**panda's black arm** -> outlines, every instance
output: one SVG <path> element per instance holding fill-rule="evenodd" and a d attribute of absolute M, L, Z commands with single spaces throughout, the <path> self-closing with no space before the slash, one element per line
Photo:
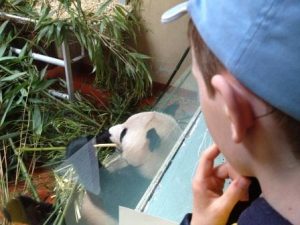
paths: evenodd
<path fill-rule="evenodd" d="M 78 151 L 78 150 L 91 140 L 91 139 L 95 137 L 92 135 L 88 135 L 86 136 L 82 136 L 75 138 L 69 142 L 66 148 L 65 158 L 68 158 Z M 104 132 L 99 133 L 95 136 L 96 144 L 108 143 L 112 143 L 110 139 L 110 135 L 111 136 L 107 129 L 103 131 Z"/>
<path fill-rule="evenodd" d="M 94 137 L 92 135 L 88 135 L 86 136 L 82 136 L 75 138 L 69 142 L 66 148 L 65 158 L 67 159 L 73 155 L 75 153 L 87 143 Z"/>
<path fill-rule="evenodd" d="M 108 130 L 104 130 L 104 131 L 100 133 L 95 136 L 96 142 L 96 144 L 108 143 L 112 143 L 112 141 L 110 139 L 111 135 Z"/>

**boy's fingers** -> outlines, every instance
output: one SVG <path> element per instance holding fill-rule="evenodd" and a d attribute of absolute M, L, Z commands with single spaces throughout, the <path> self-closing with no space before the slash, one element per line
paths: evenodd
<path fill-rule="evenodd" d="M 227 168 L 227 163 L 223 163 L 223 164 L 216 166 L 214 169 L 215 176 L 222 179 L 226 179 L 230 177 L 229 175 L 228 166 Z"/>
<path fill-rule="evenodd" d="M 214 160 L 217 156 L 219 153 L 219 151 L 216 145 L 212 145 L 212 146 L 205 150 L 202 155 L 201 154 L 200 160 L 195 173 L 192 184 L 193 188 L 194 199 L 201 199 L 203 195 L 203 193 L 207 191 L 207 183 L 206 178 L 210 176 L 213 172 L 214 174 Z"/>
<path fill-rule="evenodd" d="M 226 209 L 230 212 L 238 201 L 243 200 L 244 200 L 248 193 L 248 188 L 250 184 L 250 180 L 246 178 L 242 177 L 239 177 L 231 182 L 227 189 L 220 198 L 220 205 L 221 205 Z"/>
<path fill-rule="evenodd" d="M 227 163 L 224 163 L 215 167 L 215 176 L 219 178 L 224 179 L 231 178 L 232 180 L 237 178 L 241 176 L 234 170 L 230 164 L 226 162 Z"/>
<path fill-rule="evenodd" d="M 207 177 L 205 176 L 211 175 L 214 165 L 214 160 L 219 154 L 220 153 L 219 150 L 215 144 L 204 151 L 200 159 L 198 167 L 196 172 L 195 177 L 197 180 L 197 176 L 199 178 Z"/>

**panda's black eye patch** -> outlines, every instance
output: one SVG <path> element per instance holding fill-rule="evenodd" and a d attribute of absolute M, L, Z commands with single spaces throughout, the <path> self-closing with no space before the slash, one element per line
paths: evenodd
<path fill-rule="evenodd" d="M 123 139 L 127 132 L 127 128 L 124 128 L 121 133 L 120 136 L 120 141 L 121 143 Z"/>

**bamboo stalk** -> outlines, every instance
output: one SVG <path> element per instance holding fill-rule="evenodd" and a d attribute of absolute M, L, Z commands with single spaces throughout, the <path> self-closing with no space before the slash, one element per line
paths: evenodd
<path fill-rule="evenodd" d="M 72 201 L 71 201 L 76 190 L 77 186 L 77 184 L 75 184 L 72 186 L 71 193 L 70 192 L 69 196 L 66 201 L 66 203 L 63 207 L 62 211 L 59 216 L 55 218 L 54 224 L 61 225 L 64 223 L 65 216 L 70 205 Z"/>
<path fill-rule="evenodd" d="M 40 199 L 37 192 L 35 187 L 32 181 L 25 165 L 21 157 L 20 156 L 19 152 L 17 152 L 17 150 L 11 138 L 9 138 L 9 141 L 12 148 L 18 160 L 18 162 L 20 166 L 21 171 L 23 175 L 28 183 L 31 189 L 31 191 L 35 199 L 35 200 L 40 201 Z"/>
<path fill-rule="evenodd" d="M 43 151 L 61 151 L 65 150 L 65 147 L 38 147 L 40 148 L 36 147 L 32 148 L 28 147 L 24 147 L 20 148 L 17 148 L 17 151 L 20 152 L 28 152 Z"/>
<path fill-rule="evenodd" d="M 18 153 L 23 152 L 27 152 L 44 151 L 63 151 L 67 148 L 65 147 L 37 147 L 33 148 L 27 147 L 23 147 L 21 148 L 17 148 Z M 117 147 L 117 144 L 113 143 L 108 143 L 104 144 L 95 144 L 94 146 L 95 148 L 112 147 Z"/>
<path fill-rule="evenodd" d="M 67 108 L 73 112 L 86 120 L 99 127 L 101 127 L 101 124 L 98 123 L 85 115 L 73 108 L 56 98 L 52 96 L 45 91 L 43 91 L 44 94 L 53 100 L 54 100 L 63 106 Z"/>
<path fill-rule="evenodd" d="M 94 146 L 95 148 L 100 147 L 98 148 L 107 147 L 117 147 L 117 144 L 113 143 L 109 143 L 105 144 L 95 144 Z"/>

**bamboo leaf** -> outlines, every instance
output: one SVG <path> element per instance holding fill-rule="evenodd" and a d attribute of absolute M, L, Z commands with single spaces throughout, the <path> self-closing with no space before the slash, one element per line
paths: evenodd
<path fill-rule="evenodd" d="M 129 55 L 135 58 L 142 59 L 149 59 L 152 58 L 148 56 L 140 53 L 134 52 L 130 52 Z"/>
<path fill-rule="evenodd" d="M 115 13 L 120 16 L 124 18 L 125 16 L 126 18 L 126 9 L 121 5 L 117 5 L 115 8 Z"/>
<path fill-rule="evenodd" d="M 27 97 L 28 95 L 28 93 L 26 89 L 24 88 L 22 88 L 21 87 L 20 92 L 23 97 Z"/>
<path fill-rule="evenodd" d="M 3 66 L 0 64 L 0 69 L 2 69 L 3 72 L 4 71 L 9 74 L 14 74 L 14 71 L 8 69 L 10 68 Z M 1 82 L 1 78 L 0 80 Z M 0 57 L 0 59 L 1 59 L 1 58 Z M 0 71 L 1 71 L 1 70 L 0 70 Z"/>
<path fill-rule="evenodd" d="M 43 39 L 45 35 L 48 31 L 48 27 L 47 26 L 43 27 L 38 33 L 37 38 L 37 43 L 39 43 L 41 39 Z"/>
<path fill-rule="evenodd" d="M 9 101 L 9 102 L 1 119 L 0 124 L 0 128 L 1 128 L 5 120 L 6 116 L 9 111 L 14 99 L 14 97 L 12 97 Z"/>
<path fill-rule="evenodd" d="M 25 55 L 28 45 L 28 43 L 26 43 L 22 49 L 19 55 L 19 58 L 23 58 Z"/>
<path fill-rule="evenodd" d="M 0 58 L 3 57 L 4 54 L 7 48 L 7 46 L 6 45 L 2 45 L 0 48 Z"/>
<path fill-rule="evenodd" d="M 99 8 L 96 12 L 95 14 L 97 15 L 101 15 L 106 9 L 108 6 L 112 1 L 113 0 L 108 0 L 104 2 L 103 2 Z"/>
<path fill-rule="evenodd" d="M 49 43 L 51 42 L 53 34 L 55 30 L 54 29 L 54 25 L 50 25 L 49 27 L 48 25 L 48 31 L 46 35 L 46 37 Z"/>
<path fill-rule="evenodd" d="M 104 33 L 105 29 L 106 29 L 106 25 L 105 21 L 102 20 L 100 23 L 99 27 L 99 31 L 100 33 Z"/>
<path fill-rule="evenodd" d="M 0 36 L 4 35 L 2 34 L 7 25 L 9 21 L 8 19 L 6 22 L 5 20 L 5 22 L 1 24 L 0 29 Z"/>
<path fill-rule="evenodd" d="M 37 21 L 37 25 L 41 24 L 49 14 L 51 8 L 50 8 L 49 4 L 43 4 L 41 8 L 42 8 L 40 18 L 38 22 Z"/>
<path fill-rule="evenodd" d="M 32 104 L 41 104 L 45 103 L 45 100 L 41 100 L 40 98 L 29 98 L 29 100 L 28 101 Z"/>
<path fill-rule="evenodd" d="M 10 133 L 0 136 L 0 141 L 9 139 L 10 138 L 14 138 L 20 135 L 20 132 L 12 132 L 14 133 Z"/>
<path fill-rule="evenodd" d="M 40 78 L 41 80 L 45 78 L 48 67 L 49 66 L 45 66 L 40 72 Z"/>
<path fill-rule="evenodd" d="M 62 35 L 62 31 L 63 25 L 64 25 L 62 21 L 58 21 L 57 23 L 56 30 L 56 36 L 58 37 Z"/>
<path fill-rule="evenodd" d="M 11 81 L 16 79 L 26 74 L 26 72 L 20 72 L 6 77 L 0 78 L 0 82 L 2 82 Z"/>
<path fill-rule="evenodd" d="M 52 80 L 45 80 L 39 81 L 36 85 L 36 86 L 33 91 L 34 92 L 38 92 L 42 91 L 46 89 L 54 83 L 57 81 L 54 79 L 50 79 Z"/>
<path fill-rule="evenodd" d="M 0 60 L 0 62 L 7 61 L 18 58 L 14 56 L 4 56 L 6 57 L 1 57 Z"/>
<path fill-rule="evenodd" d="M 34 107 L 33 115 L 32 116 L 32 120 L 33 132 L 37 135 L 41 135 L 43 126 L 41 114 L 40 109 L 36 104 Z"/>
<path fill-rule="evenodd" d="M 13 7 L 14 6 L 18 6 L 19 4 L 25 2 L 22 0 L 16 0 L 12 2 Z"/>

